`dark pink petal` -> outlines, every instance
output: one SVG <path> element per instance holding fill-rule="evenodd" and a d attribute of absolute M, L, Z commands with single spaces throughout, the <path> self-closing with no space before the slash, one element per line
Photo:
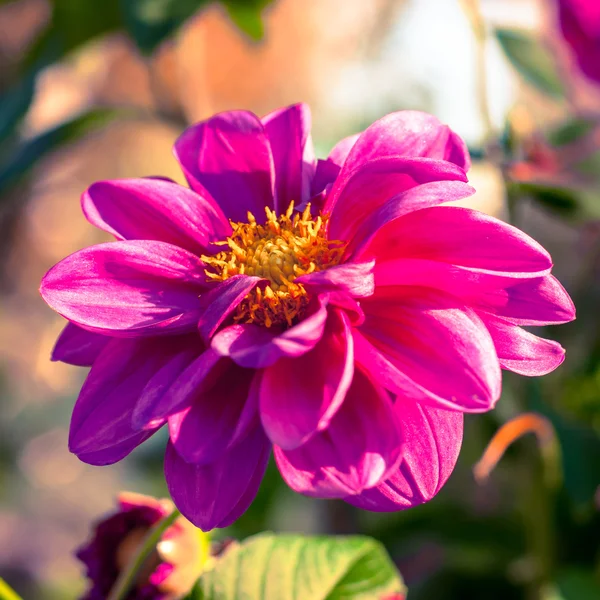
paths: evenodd
<path fill-rule="evenodd" d="M 491 409 L 499 398 L 501 389 L 501 372 L 493 342 L 485 326 L 475 313 L 450 296 L 429 289 L 406 286 L 383 288 L 374 296 L 361 302 L 366 318 L 359 331 L 381 353 L 381 358 L 365 347 L 356 347 L 356 359 L 367 368 L 384 372 L 383 363 L 387 363 L 387 381 L 383 384 L 395 394 L 445 408 L 469 412 L 483 412 Z"/>
<path fill-rule="evenodd" d="M 199 255 L 205 253 L 211 242 L 223 239 L 231 233 L 231 227 L 220 208 L 210 196 L 202 197 L 193 191 L 176 183 L 157 179 L 125 179 L 94 183 L 82 196 L 82 209 L 88 220 L 94 225 L 114 235 L 119 239 L 135 239 L 156 240 L 171 243 Z"/>
<path fill-rule="evenodd" d="M 64 328 L 59 337 L 53 349 L 51 359 L 53 361 L 58 361 L 77 366 L 91 366 L 111 338 L 103 335 L 87 331 L 77 326 L 72 323 L 68 323 Z"/>
<path fill-rule="evenodd" d="M 413 401 L 398 398 L 394 406 L 399 417 L 401 430 L 405 440 L 400 466 L 387 480 L 376 487 L 365 491 L 361 495 L 345 498 L 347 502 L 363 509 L 381 512 L 392 512 L 412 507 L 431 500 L 440 490 L 454 469 L 461 448 L 463 429 L 463 416 L 460 412 L 448 411 L 421 405 Z"/>
<path fill-rule="evenodd" d="M 554 341 L 541 338 L 524 330 L 520 327 L 503 319 L 484 313 L 479 313 L 489 332 L 494 342 L 501 367 L 526 376 L 539 376 L 544 375 L 554 370 L 564 361 L 565 352 L 561 345 Z"/>
<path fill-rule="evenodd" d="M 200 313 L 199 295 L 205 287 L 203 265 L 199 258 L 185 250 L 164 242 L 135 240 L 104 243 L 76 252 L 54 266 L 43 278 L 40 290 L 43 298 L 53 309 L 71 321 L 87 329 L 112 335 L 134 336 L 178 333 L 195 329 Z"/>
<path fill-rule="evenodd" d="M 449 128 L 432 115 L 417 111 L 401 111 L 386 115 L 367 128 L 359 137 L 345 161 L 343 169 L 349 171 L 358 168 L 368 161 L 378 157 L 398 155 L 413 157 L 422 157 L 450 161 L 466 171 L 470 166 L 469 152 L 464 141 Z"/>
<path fill-rule="evenodd" d="M 341 405 L 353 378 L 354 364 L 351 330 L 347 319 L 343 313 L 333 309 L 330 313 L 323 336 L 313 349 L 300 357 L 282 358 L 275 364 L 264 371 L 260 393 L 260 412 L 263 425 L 268 436 L 273 443 L 286 450 L 297 448 L 315 434 L 327 427 Z"/>
<path fill-rule="evenodd" d="M 356 170 L 348 171 L 345 166 L 333 185 L 322 211 L 331 214 L 328 229 L 328 238 L 334 240 L 350 240 L 359 227 L 373 212 L 392 198 L 413 187 L 435 181 L 468 181 L 465 172 L 459 167 L 450 162 L 425 158 L 414 158 L 402 156 L 390 156 L 371 160 Z"/>
<path fill-rule="evenodd" d="M 528 278 L 547 274 L 552 266 L 551 258 L 545 249 L 522 231 L 488 215 L 468 208 L 438 206 L 424 209 L 410 213 L 382 227 L 372 238 L 362 255 L 369 258 L 376 257 L 378 263 L 389 259 L 408 258 L 432 260 L 502 274 L 511 274 Z"/>
<path fill-rule="evenodd" d="M 356 134 L 347 137 L 338 142 L 334 147 L 326 160 L 318 160 L 315 174 L 312 183 L 311 195 L 315 195 L 321 193 L 326 187 L 334 182 L 351 149 L 358 139 L 360 134 Z"/>
<path fill-rule="evenodd" d="M 273 159 L 268 137 L 258 117 L 248 111 L 232 111 L 219 114 L 186 130 L 175 143 L 174 152 L 191 187 L 204 198 L 207 191 L 218 203 L 227 217 L 234 221 L 246 222 L 248 211 L 252 212 L 259 222 L 265 219 L 265 207 L 274 208 Z"/>
<path fill-rule="evenodd" d="M 219 355 L 229 357 L 242 367 L 253 368 L 265 368 L 273 364 L 282 357 L 298 357 L 312 349 L 322 337 L 327 317 L 327 297 L 319 298 L 319 306 L 314 312 L 292 327 L 282 331 L 275 328 L 268 328 L 251 324 L 242 324 L 232 325 L 218 332 L 212 339 L 211 346 Z"/>
<path fill-rule="evenodd" d="M 258 421 L 258 384 L 251 386 L 256 371 L 239 367 L 231 361 L 227 361 L 227 366 L 211 387 L 200 386 L 196 394 L 192 395 L 189 407 L 169 418 L 169 430 L 172 443 L 180 456 L 187 462 L 197 464 L 207 464 L 215 461 L 245 436 L 249 428 Z"/>
<path fill-rule="evenodd" d="M 148 439 L 155 433 L 156 429 L 139 432 L 128 438 L 124 441 L 113 446 L 92 452 L 85 452 L 77 455 L 80 460 L 87 464 L 95 466 L 101 466 L 112 465 L 126 457 L 136 448 L 141 444 Z"/>
<path fill-rule="evenodd" d="M 296 104 L 285 108 L 276 110 L 262 119 L 271 147 L 275 171 L 275 209 L 277 214 L 284 213 L 292 200 L 297 207 L 301 207 L 308 201 L 316 166 L 313 146 L 310 134 L 311 122 L 310 108 L 305 104 Z"/>
<path fill-rule="evenodd" d="M 346 253 L 350 254 L 354 253 L 357 257 L 361 256 L 361 251 L 379 230 L 383 226 L 411 212 L 443 203 L 461 199 L 471 196 L 475 191 L 472 187 L 461 181 L 436 181 L 417 186 L 409 189 L 392 198 L 370 214 L 359 227 L 350 243 Z"/>
<path fill-rule="evenodd" d="M 325 430 L 315 435 L 299 448 L 287 451 L 274 445 L 275 459 L 283 478 L 293 490 L 306 495 L 327 498 L 338 498 L 358 494 L 367 489 L 375 486 L 389 475 L 397 466 L 403 442 L 390 397 L 378 384 L 360 371 L 356 370 L 352 384 L 343 403 Z"/>
<path fill-rule="evenodd" d="M 258 490 L 268 462 L 271 445 L 259 425 L 244 439 L 215 462 L 203 466 L 186 463 L 179 455 L 171 443 L 167 447 L 165 459 L 165 475 L 170 494 L 177 507 L 187 519 L 205 532 L 217 527 L 226 527 L 235 521 L 251 504 Z"/>
<path fill-rule="evenodd" d="M 350 262 L 334 266 L 321 271 L 316 271 L 312 273 L 298 277 L 295 281 L 302 284 L 309 290 L 317 293 L 334 292 L 340 292 L 356 298 L 368 297 L 374 293 L 374 271 L 375 261 L 368 262 Z"/>
<path fill-rule="evenodd" d="M 147 437 L 147 433 L 133 426 L 132 417 L 135 406 L 147 384 L 171 357 L 176 353 L 186 349 L 189 342 L 188 336 L 169 338 L 143 339 L 112 339 L 106 346 L 95 362 L 82 388 L 72 414 L 69 439 L 69 449 L 79 456 L 96 453 L 124 444 L 133 438 Z"/>
<path fill-rule="evenodd" d="M 187 354 L 176 355 L 165 365 L 164 369 L 177 375 L 166 387 L 151 393 L 147 388 L 136 405 L 133 415 L 133 423 L 135 427 L 143 428 L 144 424 L 164 421 L 170 416 L 180 412 L 191 405 L 194 394 L 213 385 L 216 378 L 221 375 L 225 368 L 220 363 L 225 361 L 210 348 L 202 352 L 203 345 L 198 338 L 194 348 L 195 354 L 190 362 Z"/>
<path fill-rule="evenodd" d="M 575 319 L 575 307 L 567 292 L 554 276 L 548 275 L 542 277 L 526 280 L 504 289 L 490 289 L 478 294 L 473 294 L 470 299 L 474 307 L 500 316 L 520 325 L 541 325 L 565 323 Z"/>
<path fill-rule="evenodd" d="M 202 313 L 198 322 L 198 327 L 203 339 L 208 342 L 219 327 L 232 313 L 247 294 L 260 282 L 265 280 L 259 277 L 238 274 L 231 277 L 220 283 L 201 296 Z"/>

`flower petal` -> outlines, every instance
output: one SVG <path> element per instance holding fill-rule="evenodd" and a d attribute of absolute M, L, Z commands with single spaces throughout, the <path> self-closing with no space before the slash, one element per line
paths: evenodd
<path fill-rule="evenodd" d="M 265 207 L 274 208 L 273 158 L 268 138 L 264 128 L 258 117 L 248 111 L 229 111 L 217 115 L 186 130 L 175 143 L 174 152 L 192 189 L 205 198 L 207 192 L 216 200 L 228 218 L 234 221 L 246 221 L 248 211 L 252 212 L 259 222 L 265 219 Z"/>
<path fill-rule="evenodd" d="M 197 464 L 207 464 L 215 461 L 244 437 L 250 427 L 258 421 L 258 384 L 251 386 L 256 371 L 239 367 L 231 361 L 224 361 L 226 365 L 212 386 L 201 386 L 193 396 L 189 407 L 169 418 L 169 428 L 171 440 L 179 455 L 187 462 Z"/>
<path fill-rule="evenodd" d="M 336 240 L 350 240 L 360 226 L 373 212 L 392 198 L 418 185 L 436 181 L 467 181 L 466 175 L 462 169 L 450 162 L 425 158 L 414 158 L 402 156 L 390 156 L 371 160 L 355 170 L 349 170 L 344 166 L 327 197 L 323 211 L 332 215 L 328 225 L 328 238 Z"/>
<path fill-rule="evenodd" d="M 479 312 L 480 316 L 487 328 L 494 342 L 501 367 L 526 376 L 539 376 L 547 374 L 554 370 L 564 361 L 565 351 L 559 343 L 539 337 L 504 319 L 499 318 L 489 314 Z"/>
<path fill-rule="evenodd" d="M 94 225 L 114 235 L 119 239 L 135 239 L 156 240 L 170 243 L 199 255 L 207 252 L 210 243 L 227 237 L 231 232 L 231 227 L 220 208 L 210 196 L 203 197 L 191 190 L 176 183 L 157 179 L 126 179 L 96 182 L 82 195 L 82 208 L 87 219 Z"/>
<path fill-rule="evenodd" d="M 265 368 L 273 364 L 282 357 L 298 357 L 312 349 L 322 337 L 327 317 L 327 297 L 319 298 L 319 307 L 297 324 L 283 331 L 250 324 L 242 324 L 232 325 L 218 332 L 212 339 L 211 346 L 220 355 L 229 357 L 242 367 L 253 368 Z"/>
<path fill-rule="evenodd" d="M 313 349 L 299 357 L 281 359 L 275 364 L 264 371 L 260 392 L 260 412 L 263 425 L 268 436 L 273 443 L 286 450 L 294 449 L 307 441 L 310 437 L 326 428 L 343 402 L 353 377 L 354 363 L 351 331 L 346 315 L 335 310 L 330 312 L 323 336 Z"/>
<path fill-rule="evenodd" d="M 399 417 L 401 430 L 405 440 L 401 461 L 397 470 L 385 481 L 374 488 L 365 491 L 359 495 L 346 498 L 346 502 L 363 509 L 381 512 L 392 512 L 412 507 L 431 500 L 440 490 L 454 469 L 461 448 L 463 429 L 463 416 L 460 412 L 449 411 L 422 405 L 413 401 L 397 398 L 395 405 L 395 410 Z"/>
<path fill-rule="evenodd" d="M 364 490 L 375 486 L 396 469 L 403 442 L 389 395 L 369 377 L 356 369 L 352 384 L 343 403 L 325 430 L 310 438 L 305 444 L 293 450 L 286 450 L 274 445 L 274 452 L 277 465 L 286 483 L 294 490 L 305 495 L 327 498 L 339 498 L 360 493 Z"/>
<path fill-rule="evenodd" d="M 87 331 L 72 323 L 67 323 L 60 335 L 53 349 L 51 359 L 53 361 L 58 361 L 77 366 L 91 366 L 104 348 L 111 338 L 103 335 Z"/>
<path fill-rule="evenodd" d="M 51 269 L 42 280 L 40 291 L 45 301 L 57 312 L 76 324 L 89 330 L 112 335 L 155 335 L 159 333 L 177 333 L 195 329 L 200 310 L 199 296 L 205 285 L 203 266 L 199 258 L 185 250 L 164 242 L 135 240 L 114 242 L 93 246 L 70 255 Z"/>
<path fill-rule="evenodd" d="M 544 248 L 522 231 L 488 215 L 468 208 L 438 206 L 409 213 L 385 225 L 379 229 L 361 254 L 361 258 L 376 258 L 378 263 L 397 258 L 427 259 L 497 273 L 529 278 L 547 274 L 552 266 L 551 258 Z"/>
<path fill-rule="evenodd" d="M 319 293 L 330 292 L 341 292 L 355 298 L 360 298 L 367 297 L 373 294 L 374 290 L 374 275 L 373 270 L 375 265 L 375 261 L 367 262 L 350 262 L 334 266 L 321 271 L 316 271 L 296 278 L 295 282 L 303 284 L 307 288 Z"/>
<path fill-rule="evenodd" d="M 169 491 L 176 505 L 184 516 L 203 531 L 208 531 L 216 527 L 226 527 L 235 521 L 251 504 L 258 490 L 268 462 L 271 446 L 259 425 L 242 441 L 215 462 L 203 466 L 186 463 L 179 455 L 172 444 L 168 444 L 165 459 L 165 475 Z"/>
<path fill-rule="evenodd" d="M 451 409 L 469 412 L 483 412 L 491 409 L 500 396 L 501 386 L 501 373 L 493 342 L 485 326 L 475 313 L 450 296 L 432 290 L 407 286 L 377 289 L 377 294 L 361 303 L 366 318 L 359 331 L 378 352 L 359 342 L 356 347 L 357 361 L 372 369 L 387 373 L 385 386 L 397 395 Z"/>
<path fill-rule="evenodd" d="M 284 212 L 293 200 L 297 208 L 303 206 L 309 199 L 312 181 L 316 168 L 314 152 L 310 131 L 311 125 L 311 115 L 308 105 L 301 103 L 277 110 L 264 117 L 262 121 L 269 139 L 275 168 L 275 210 L 277 215 Z"/>
<path fill-rule="evenodd" d="M 315 174 L 312 183 L 311 195 L 316 195 L 321 193 L 326 187 L 334 182 L 351 149 L 358 139 L 360 134 L 355 134 L 342 139 L 334 147 L 326 160 L 318 160 Z"/>

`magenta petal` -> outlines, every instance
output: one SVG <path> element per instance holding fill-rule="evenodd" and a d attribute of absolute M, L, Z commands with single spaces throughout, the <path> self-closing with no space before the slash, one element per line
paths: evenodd
<path fill-rule="evenodd" d="M 564 360 L 565 352 L 561 345 L 554 341 L 541 338 L 524 330 L 520 327 L 503 319 L 484 313 L 479 313 L 494 342 L 501 367 L 526 376 L 539 376 L 547 374 L 557 368 Z"/>
<path fill-rule="evenodd" d="M 362 249 L 366 247 L 368 243 L 381 227 L 413 211 L 438 205 L 446 202 L 458 200 L 471 196 L 475 191 L 471 186 L 461 181 L 435 181 L 411 188 L 392 198 L 370 214 L 367 218 L 359 227 L 350 243 L 347 254 L 354 253 L 356 257 L 362 257 Z"/>
<path fill-rule="evenodd" d="M 305 495 L 327 498 L 339 498 L 360 493 L 364 490 L 375 486 L 389 475 L 397 466 L 403 442 L 391 400 L 386 391 L 359 370 L 354 373 L 354 379 L 343 403 L 325 430 L 315 435 L 299 448 L 287 451 L 274 445 L 275 460 L 285 481 L 294 490 Z"/>
<path fill-rule="evenodd" d="M 351 330 L 346 317 L 338 311 L 331 311 L 322 338 L 311 351 L 299 357 L 281 359 L 275 364 L 264 371 L 260 393 L 260 412 L 263 425 L 268 436 L 273 443 L 286 450 L 294 449 L 308 440 L 311 436 L 327 427 L 341 405 L 353 378 L 354 363 Z"/>
<path fill-rule="evenodd" d="M 414 158 L 402 156 L 390 156 L 371 160 L 355 170 L 348 171 L 345 166 L 333 185 L 322 211 L 331 214 L 328 229 L 329 239 L 350 240 L 361 224 L 377 209 L 391 199 L 405 191 L 422 184 L 438 181 L 459 181 L 466 182 L 467 178 L 463 170 L 450 162 L 425 158 Z"/>
<path fill-rule="evenodd" d="M 187 519 L 205 532 L 217 527 L 226 527 L 240 517 L 252 502 L 258 490 L 268 462 L 271 446 L 261 427 L 256 427 L 247 437 L 222 456 L 219 460 L 209 464 L 200 466 L 185 462 L 179 455 L 172 444 L 168 444 L 165 459 L 165 475 L 170 493 L 177 507 Z"/>
<path fill-rule="evenodd" d="M 242 367 L 253 368 L 265 368 L 273 364 L 282 357 L 298 357 L 312 349 L 322 337 L 327 317 L 327 298 L 319 298 L 319 307 L 314 312 L 292 327 L 283 331 L 250 324 L 232 325 L 218 332 L 212 339 L 211 346 L 219 355 L 229 357 Z"/>
<path fill-rule="evenodd" d="M 177 158 L 192 189 L 205 198 L 207 191 L 218 203 L 227 217 L 234 221 L 246 222 L 248 210 L 252 212 L 260 223 L 265 217 L 265 205 L 273 209 L 274 187 L 273 175 L 274 167 L 269 140 L 261 122 L 254 114 L 244 111 L 231 111 L 219 114 L 186 130 L 176 141 L 174 149 Z"/>
<path fill-rule="evenodd" d="M 121 239 L 135 239 L 156 240 L 170 243 L 199 255 L 205 253 L 211 242 L 223 239 L 231 233 L 231 228 L 221 209 L 211 197 L 202 197 L 190 189 L 172 182 L 156 179 L 125 179 L 96 182 L 82 195 L 82 206 L 84 214 L 91 223 Z"/>
<path fill-rule="evenodd" d="M 424 209 L 410 213 L 382 227 L 372 238 L 363 255 L 377 258 L 378 263 L 389 259 L 406 258 L 432 260 L 497 273 L 529 278 L 547 274 L 552 266 L 551 258 L 546 250 L 522 231 L 488 215 L 468 208 L 438 206 Z"/>
<path fill-rule="evenodd" d="M 177 333 L 195 329 L 199 317 L 200 305 L 198 297 L 204 288 L 205 280 L 202 263 L 198 257 L 178 247 L 163 242 L 135 240 L 107 243 L 87 248 L 71 255 L 53 267 L 43 278 L 40 290 L 42 297 L 56 311 L 71 321 L 87 329 L 112 335 L 155 335 L 159 333 Z"/>
<path fill-rule="evenodd" d="M 311 121 L 310 108 L 305 104 L 297 104 L 273 112 L 263 118 L 262 121 L 269 139 L 272 152 L 275 170 L 275 210 L 277 214 L 284 213 L 292 200 L 297 207 L 302 206 L 309 200 L 311 184 L 316 169 L 312 140 L 310 135 Z"/>
<path fill-rule="evenodd" d="M 72 414 L 69 439 L 69 449 L 79 456 L 97 453 L 123 444 L 132 438 L 146 438 L 148 433 L 132 426 L 132 417 L 136 403 L 147 384 L 175 352 L 188 344 L 188 336 L 179 338 L 135 339 L 112 339 L 106 346 L 95 362 L 82 388 Z"/>
<path fill-rule="evenodd" d="M 58 361 L 77 366 L 91 366 L 111 338 L 103 335 L 87 331 L 71 323 L 67 323 L 60 335 L 56 343 L 52 352 L 51 360 Z"/>
<path fill-rule="evenodd" d="M 446 408 L 469 412 L 483 412 L 491 409 L 499 398 L 501 389 L 501 372 L 493 342 L 484 324 L 476 314 L 452 297 L 424 288 L 400 287 L 379 289 L 377 295 L 361 302 L 366 318 L 359 331 L 379 352 L 381 357 L 361 343 L 356 346 L 357 361 L 375 372 L 387 373 L 386 387 L 398 395 Z"/>
<path fill-rule="evenodd" d="M 230 277 L 202 295 L 201 299 L 202 313 L 198 322 L 198 328 L 204 340 L 208 342 L 218 328 L 232 313 L 247 294 L 263 279 L 258 277 L 239 274 Z"/>
<path fill-rule="evenodd" d="M 321 193 L 326 187 L 334 182 L 351 149 L 359 137 L 359 133 L 347 137 L 338 142 L 334 147 L 326 160 L 318 160 L 315 174 L 312 183 L 311 195 L 315 195 Z"/>
<path fill-rule="evenodd" d="M 123 441 L 114 445 L 100 450 L 89 452 L 83 452 L 76 455 L 84 463 L 95 466 L 105 466 L 114 464 L 119 461 L 128 456 L 131 452 L 155 433 L 156 429 L 144 431 L 135 434 Z"/>
<path fill-rule="evenodd" d="M 359 137 L 345 161 L 344 170 L 354 170 L 373 158 L 384 156 L 399 155 L 414 157 L 422 157 L 449 161 L 466 171 L 470 166 L 470 158 L 466 145 L 458 135 L 432 115 L 417 111 L 401 111 L 386 115 L 367 128 Z"/>
<path fill-rule="evenodd" d="M 229 360 L 228 365 L 210 388 L 200 389 L 192 398 L 191 405 L 183 411 L 169 418 L 169 429 L 172 442 L 179 455 L 187 462 L 197 464 L 207 464 L 215 461 L 246 435 L 250 426 L 258 421 L 257 399 L 258 385 L 251 385 L 256 371 L 239 367 Z"/>
<path fill-rule="evenodd" d="M 395 408 L 400 420 L 400 426 L 405 442 L 399 467 L 388 479 L 374 488 L 364 491 L 361 495 L 345 498 L 347 502 L 363 509 L 381 512 L 392 512 L 412 507 L 431 500 L 440 490 L 454 469 L 461 448 L 463 429 L 463 414 L 422 405 L 409 400 L 397 398 Z"/>
<path fill-rule="evenodd" d="M 374 271 L 375 261 L 368 262 L 350 262 L 298 277 L 295 282 L 302 284 L 308 289 L 318 293 L 331 292 L 340 292 L 355 298 L 369 297 L 374 291 Z"/>

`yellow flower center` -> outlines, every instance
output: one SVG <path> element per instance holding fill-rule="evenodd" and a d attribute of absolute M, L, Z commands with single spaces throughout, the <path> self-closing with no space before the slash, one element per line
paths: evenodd
<path fill-rule="evenodd" d="M 294 212 L 293 201 L 285 213 L 277 217 L 274 211 L 265 208 L 267 219 L 264 225 L 258 224 L 253 214 L 248 212 L 248 223 L 231 222 L 233 233 L 226 241 L 216 243 L 228 247 L 214 256 L 200 256 L 206 266 L 206 276 L 220 282 L 238 274 L 262 277 L 270 282 L 264 287 L 256 286 L 239 304 L 234 314 L 235 322 L 254 323 L 268 327 L 275 325 L 292 325 L 305 311 L 310 299 L 304 286 L 294 281 L 299 277 L 338 264 L 342 256 L 345 244 L 337 240 L 331 241 L 326 238 L 327 216 L 312 217 L 309 204 L 302 213 Z"/>

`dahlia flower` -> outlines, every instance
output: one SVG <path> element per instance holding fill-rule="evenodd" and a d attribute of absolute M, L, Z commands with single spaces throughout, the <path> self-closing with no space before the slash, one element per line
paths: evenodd
<path fill-rule="evenodd" d="M 175 154 L 192 189 L 159 178 L 96 182 L 82 196 L 83 211 L 90 222 L 118 239 L 74 253 L 52 268 L 42 280 L 41 294 L 49 305 L 70 321 L 56 345 L 53 359 L 92 367 L 74 407 L 69 448 L 85 462 L 100 465 L 118 461 L 165 424 L 170 432 L 164 467 L 169 490 L 180 511 L 203 530 L 229 525 L 247 509 L 258 489 L 272 448 L 283 479 L 296 492 L 320 498 L 341 498 L 365 509 L 387 511 L 414 506 L 433 497 L 451 474 L 462 442 L 463 412 L 488 412 L 500 397 L 502 368 L 526 375 L 542 375 L 559 366 L 565 355 L 560 345 L 524 330 L 520 326 L 567 322 L 575 317 L 569 295 L 550 273 L 552 262 L 547 252 L 522 231 L 477 211 L 442 204 L 473 194 L 466 175 L 470 160 L 463 140 L 432 116 L 411 111 L 389 114 L 356 136 L 340 141 L 326 160 L 315 160 L 310 135 L 310 115 L 306 105 L 294 105 L 261 118 L 243 110 L 222 113 L 185 131 L 175 144 Z"/>
<path fill-rule="evenodd" d="M 596 83 L 600 83 L 600 2 L 596 0 L 557 0 L 558 6 L 559 25 L 565 41 L 569 47 L 574 60 L 585 76 Z"/>
<path fill-rule="evenodd" d="M 172 502 L 132 493 L 120 493 L 117 510 L 97 523 L 90 541 L 77 551 L 77 558 L 85 565 L 90 585 L 82 600 L 105 600 L 115 584 L 121 571 L 125 569 L 151 527 L 170 514 L 173 510 Z M 141 570 L 135 585 L 128 596 L 129 600 L 164 600 L 179 597 L 190 589 L 200 574 L 207 554 L 196 529 L 180 516 L 164 533 L 155 550 Z"/>

